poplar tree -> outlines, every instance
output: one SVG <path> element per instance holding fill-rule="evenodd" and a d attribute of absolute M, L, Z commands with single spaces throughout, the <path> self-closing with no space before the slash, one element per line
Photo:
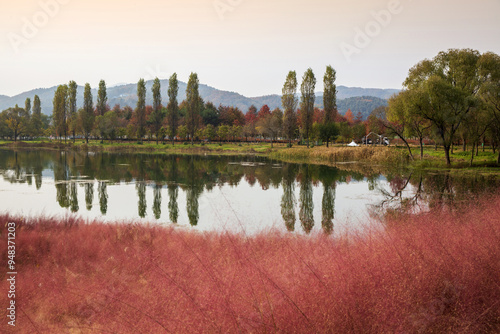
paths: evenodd
<path fill-rule="evenodd" d="M 68 89 L 67 85 L 60 85 L 57 89 L 54 96 L 53 103 L 53 110 L 54 122 L 56 134 L 60 139 L 63 135 L 65 140 L 67 135 L 67 124 L 66 120 L 67 112 L 67 95 Z"/>
<path fill-rule="evenodd" d="M 84 98 L 83 109 L 80 110 L 80 122 L 86 142 L 87 144 L 94 125 L 95 115 L 94 116 L 93 98 L 90 84 L 86 82 L 84 90 Z"/>
<path fill-rule="evenodd" d="M 152 126 L 152 129 L 155 134 L 156 140 L 156 144 L 158 144 L 159 136 L 160 136 L 160 132 L 165 115 L 162 110 L 161 99 L 161 84 L 159 79 L 155 78 L 152 88 L 153 100 L 153 112 L 151 115 L 149 120 Z"/>
<path fill-rule="evenodd" d="M 175 137 L 177 132 L 179 113 L 179 109 L 177 99 L 178 89 L 178 85 L 177 74 L 173 73 L 169 80 L 169 86 L 168 90 L 169 102 L 167 106 L 167 122 L 169 126 L 169 131 L 168 135 L 172 141 L 173 146 L 175 142 Z"/>
<path fill-rule="evenodd" d="M 34 97 L 31 121 L 31 131 L 33 136 L 36 137 L 40 136 L 42 132 L 42 128 L 41 109 L 41 103 L 38 95 L 35 95 Z"/>
<path fill-rule="evenodd" d="M 323 79 L 324 89 L 323 99 L 324 111 L 324 116 L 322 122 L 320 126 L 320 138 L 326 142 L 326 146 L 329 147 L 329 141 L 334 139 L 338 134 L 338 129 L 335 124 L 336 108 L 336 87 L 335 83 L 336 77 L 336 73 L 332 66 L 328 65 Z"/>
<path fill-rule="evenodd" d="M 314 89 L 315 89 L 316 80 L 312 69 L 310 67 L 304 74 L 301 86 L 301 103 L 300 107 L 302 123 L 302 132 L 307 142 L 307 148 L 309 148 L 309 138 L 312 127 L 315 97 Z"/>
<path fill-rule="evenodd" d="M 191 73 L 189 79 L 186 90 L 187 109 L 186 118 L 186 124 L 189 135 L 191 139 L 191 143 L 193 146 L 194 139 L 194 135 L 197 129 L 198 125 L 198 119 L 200 112 L 200 102 L 199 93 L 198 89 L 199 83 L 198 77 L 196 73 Z"/>
<path fill-rule="evenodd" d="M 136 111 L 137 131 L 137 136 L 139 141 L 142 141 L 143 136 L 145 135 L 146 115 L 146 88 L 144 79 L 141 78 L 137 85 L 137 93 L 138 99 Z"/>
<path fill-rule="evenodd" d="M 26 98 L 25 103 L 25 111 L 29 116 L 31 112 L 31 100 L 30 98 Z"/>
<path fill-rule="evenodd" d="M 25 126 L 25 128 L 26 134 L 31 135 L 31 110 L 31 100 L 30 98 L 26 98 L 25 102 L 25 106 L 23 114 L 23 122 Z"/>
<path fill-rule="evenodd" d="M 324 115 L 323 123 L 327 124 L 335 121 L 335 114 L 337 106 L 336 105 L 336 86 L 335 82 L 336 78 L 336 71 L 331 67 L 333 66 L 328 65 L 323 79 L 324 87 L 323 101 L 324 109 L 325 114 Z"/>
<path fill-rule="evenodd" d="M 99 83 L 98 95 L 97 100 L 97 105 L 96 107 L 98 115 L 102 116 L 106 113 L 107 103 L 107 97 L 106 84 L 104 80 L 101 80 Z"/>
<path fill-rule="evenodd" d="M 291 147 L 291 142 L 295 135 L 295 132 L 297 128 L 297 118 L 296 111 L 298 103 L 298 100 L 296 96 L 297 85 L 296 72 L 294 71 L 290 71 L 287 76 L 285 83 L 282 90 L 282 104 L 284 111 L 283 128 L 285 136 L 289 139 L 289 147 Z"/>
<path fill-rule="evenodd" d="M 77 85 L 75 81 L 70 81 L 68 85 L 68 113 L 67 120 L 69 124 L 69 128 L 72 134 L 73 138 L 73 142 L 75 142 L 75 138 L 77 125 Z"/>

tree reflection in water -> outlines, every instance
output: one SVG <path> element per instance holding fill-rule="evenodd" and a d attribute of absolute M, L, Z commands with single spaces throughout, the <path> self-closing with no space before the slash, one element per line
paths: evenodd
<path fill-rule="evenodd" d="M 159 184 L 155 184 L 154 188 L 154 192 L 153 211 L 154 215 L 157 220 L 161 218 L 161 208 L 162 196 L 161 192 L 163 187 Z"/>
<path fill-rule="evenodd" d="M 299 217 L 301 224 L 303 228 L 306 233 L 310 233 L 314 225 L 313 211 L 314 207 L 313 198 L 313 192 L 312 181 L 310 173 L 310 169 L 309 165 L 302 165 L 300 171 L 300 187 L 299 204 L 300 208 L 299 213 Z"/>
<path fill-rule="evenodd" d="M 283 178 L 282 183 L 283 193 L 281 203 L 281 214 L 285 223 L 286 227 L 288 231 L 294 231 L 295 229 L 296 216 L 295 211 L 295 206 L 296 202 L 295 197 L 295 181 L 296 171 L 294 165 L 288 165 L 283 168 Z"/>
<path fill-rule="evenodd" d="M 99 199 L 100 211 L 102 215 L 106 215 L 107 214 L 108 204 L 107 184 L 105 181 L 104 181 L 99 181 L 98 184 L 98 191 Z"/>
<path fill-rule="evenodd" d="M 143 181 L 139 181 L 136 183 L 136 187 L 138 198 L 138 216 L 145 219 L 147 206 L 146 201 L 146 183 Z"/>
<path fill-rule="evenodd" d="M 159 219 L 167 214 L 161 207 L 163 187 L 166 187 L 168 195 L 168 220 L 175 224 L 180 216 L 179 203 L 180 189 L 186 196 L 186 212 L 190 225 L 198 225 L 201 214 L 205 214 L 204 208 L 200 208 L 200 197 L 218 186 L 238 187 L 243 180 L 254 191 L 257 183 L 263 191 L 281 189 L 280 211 L 284 226 L 289 231 L 296 231 L 297 211 L 303 232 L 310 233 L 315 225 L 313 213 L 314 206 L 313 189 L 322 186 L 321 211 L 321 227 L 325 233 L 333 233 L 335 220 L 335 204 L 338 184 L 346 184 L 351 180 L 367 182 L 372 192 L 382 196 L 382 200 L 372 207 L 372 212 L 381 215 L 391 211 L 397 212 L 402 210 L 411 212 L 428 207 L 442 207 L 451 208 L 480 194 L 497 191 L 500 182 L 495 178 L 481 175 L 465 176 L 452 175 L 448 172 L 434 173 L 419 171 L 386 172 L 387 186 L 380 174 L 373 172 L 363 172 L 346 171 L 331 167 L 304 164 L 278 163 L 259 157 L 192 156 L 94 153 L 90 152 L 28 151 L 0 150 L 0 174 L 8 183 L 33 184 L 40 190 L 43 184 L 43 172 L 46 178 L 52 171 L 56 190 L 56 200 L 60 207 L 76 213 L 80 210 L 78 199 L 78 184 L 83 185 L 86 210 L 92 210 L 94 197 L 94 183 L 97 183 L 98 200 L 101 214 L 106 215 L 108 211 L 108 184 L 135 183 L 139 217 L 147 217 L 146 192 L 150 183 L 154 199 L 151 208 L 154 218 Z"/>
<path fill-rule="evenodd" d="M 94 182 L 86 182 L 84 185 L 85 192 L 85 196 L 86 208 L 88 211 L 92 210 L 94 194 Z"/>

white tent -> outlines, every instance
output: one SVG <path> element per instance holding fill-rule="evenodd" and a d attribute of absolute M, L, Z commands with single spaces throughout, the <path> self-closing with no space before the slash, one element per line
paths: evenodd
<path fill-rule="evenodd" d="M 353 141 L 351 143 L 346 146 L 353 147 L 355 147 L 360 146 Z"/>

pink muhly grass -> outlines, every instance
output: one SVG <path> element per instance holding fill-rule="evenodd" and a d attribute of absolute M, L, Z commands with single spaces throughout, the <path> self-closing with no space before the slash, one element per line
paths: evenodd
<path fill-rule="evenodd" d="M 18 331 L 48 333 L 62 332 L 177 333 L 247 332 L 320 333 L 328 332 L 349 333 L 418 333 L 423 332 L 446 333 L 499 332 L 500 325 L 500 195 L 488 200 L 457 211 L 436 210 L 426 213 L 388 218 L 383 229 L 362 234 L 337 237 L 268 233 L 252 237 L 231 234 L 203 233 L 149 225 L 88 223 L 74 218 L 42 218 L 30 219 L 2 216 L 1 260 L 0 267 L 7 268 L 6 221 L 17 222 L 16 244 Z M 7 291 L 6 279 L 2 277 L 0 291 Z M 0 301 L 6 306 L 6 293 L 1 293 Z"/>

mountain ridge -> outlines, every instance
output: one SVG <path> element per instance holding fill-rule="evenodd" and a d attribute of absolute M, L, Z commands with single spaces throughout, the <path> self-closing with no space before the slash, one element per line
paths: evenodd
<path fill-rule="evenodd" d="M 200 95 L 206 103 L 209 101 L 213 103 L 217 106 L 221 104 L 224 105 L 237 107 L 245 113 L 251 105 L 255 105 L 258 109 L 265 104 L 274 109 L 281 106 L 281 95 L 275 94 L 253 97 L 247 97 L 239 93 L 235 92 L 220 90 L 204 84 L 199 84 L 199 89 Z M 57 86 L 46 88 L 38 88 L 15 95 L 11 97 L 4 95 L 0 95 L 0 111 L 16 105 L 23 107 L 25 100 L 29 97 L 33 103 L 34 95 L 38 95 L 41 101 L 42 113 L 49 115 L 52 114 L 53 107 L 52 102 Z M 344 114 L 346 110 L 340 108 L 340 101 L 348 98 L 363 97 L 372 97 L 385 100 L 400 90 L 394 89 L 365 88 L 357 87 L 347 87 L 341 85 L 337 87 L 337 99 L 339 102 L 339 111 Z M 131 83 L 127 84 L 121 84 L 107 87 L 108 104 L 111 108 L 118 103 L 123 107 L 127 105 L 135 108 L 137 101 L 136 89 L 138 85 Z M 161 93 L 164 106 L 168 98 L 168 79 L 161 80 Z M 152 99 L 151 88 L 154 80 L 147 80 L 146 84 L 147 93 L 146 98 L 146 104 L 152 104 Z M 177 99 L 180 102 L 186 98 L 185 92 L 187 83 L 179 81 L 179 93 Z M 82 107 L 84 86 L 78 86 L 77 93 L 77 104 L 78 108 Z M 316 106 L 322 107 L 322 92 L 316 92 Z M 97 88 L 93 88 L 92 93 L 95 106 L 97 96 Z"/>

